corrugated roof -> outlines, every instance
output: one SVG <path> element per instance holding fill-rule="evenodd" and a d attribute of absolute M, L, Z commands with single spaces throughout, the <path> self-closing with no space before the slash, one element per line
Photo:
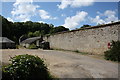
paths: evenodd
<path fill-rule="evenodd" d="M 11 40 L 6 37 L 0 37 L 0 43 L 15 43 L 15 42 Z"/>
<path fill-rule="evenodd" d="M 21 42 L 22 43 L 28 43 L 28 44 L 33 42 L 39 39 L 43 39 L 40 37 L 31 37 L 33 38 L 29 38 Z"/>

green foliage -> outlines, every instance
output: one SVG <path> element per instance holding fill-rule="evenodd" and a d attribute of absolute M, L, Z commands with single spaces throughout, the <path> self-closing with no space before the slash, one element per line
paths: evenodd
<path fill-rule="evenodd" d="M 0 19 L 2 20 L 2 36 L 7 37 L 12 40 L 16 42 L 17 43 L 19 43 L 19 38 L 23 35 L 27 35 L 27 37 L 34 37 L 42 35 L 43 36 L 47 34 L 52 34 L 53 33 L 65 31 L 70 30 L 62 26 L 57 27 L 57 28 L 53 26 L 55 25 L 50 24 L 35 22 L 30 21 L 24 22 L 13 22 L 15 23 L 11 22 L 10 22 L 5 18 L 1 16 L 0 15 Z"/>
<path fill-rule="evenodd" d="M 91 27 L 91 25 L 83 25 L 81 28 Z"/>
<path fill-rule="evenodd" d="M 37 46 L 35 44 L 31 44 L 28 48 L 29 49 L 37 49 Z"/>
<path fill-rule="evenodd" d="M 36 31 L 32 34 L 36 37 L 41 35 L 40 31 Z"/>
<path fill-rule="evenodd" d="M 43 33 L 44 31 L 39 32 L 41 31 L 36 31 L 34 32 L 29 32 L 27 35 L 27 37 L 30 37 L 28 38 L 33 37 L 37 37 L 45 34 Z"/>
<path fill-rule="evenodd" d="M 16 45 L 16 49 L 25 49 L 25 47 L 21 45 Z"/>
<path fill-rule="evenodd" d="M 104 53 L 105 59 L 113 61 L 117 61 L 120 62 L 120 41 L 112 41 L 112 43 L 111 48 L 107 51 L 104 52 L 105 54 Z"/>
<path fill-rule="evenodd" d="M 54 27 L 50 32 L 51 34 L 64 31 L 69 31 L 69 29 L 62 26 L 57 26 L 59 27 Z"/>
<path fill-rule="evenodd" d="M 19 45 L 16 45 L 16 49 L 19 49 Z"/>
<path fill-rule="evenodd" d="M 86 52 L 81 52 L 77 50 L 73 51 L 74 52 L 79 53 L 83 55 L 89 54 Z"/>
<path fill-rule="evenodd" d="M 80 52 L 78 50 L 74 50 L 76 51 L 72 51 L 78 53 Z"/>
<path fill-rule="evenodd" d="M 45 64 L 44 65 L 44 61 L 39 58 L 38 56 L 34 56 L 26 54 L 27 55 L 19 55 L 11 58 L 10 61 L 13 63 L 11 64 L 10 64 L 2 69 L 2 80 L 52 80 L 52 78 Z"/>
<path fill-rule="evenodd" d="M 28 37 L 34 37 L 32 32 L 29 32 L 28 35 Z"/>

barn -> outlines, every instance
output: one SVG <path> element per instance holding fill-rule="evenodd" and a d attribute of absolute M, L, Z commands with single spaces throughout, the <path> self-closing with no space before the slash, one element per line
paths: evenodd
<path fill-rule="evenodd" d="M 28 38 L 24 40 L 21 42 L 20 41 L 20 45 L 25 47 L 28 48 L 31 44 L 35 44 L 38 48 L 39 47 L 41 42 L 43 41 L 42 37 L 31 37 L 33 38 Z"/>
<path fill-rule="evenodd" d="M 11 40 L 6 37 L 0 37 L 0 49 L 10 49 L 17 48 L 15 46 L 15 42 Z"/>

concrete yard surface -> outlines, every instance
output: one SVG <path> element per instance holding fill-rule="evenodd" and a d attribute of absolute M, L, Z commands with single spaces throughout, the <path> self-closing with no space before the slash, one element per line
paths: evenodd
<path fill-rule="evenodd" d="M 118 78 L 118 63 L 113 62 L 100 59 L 95 58 L 88 56 L 82 55 L 77 53 L 65 51 L 48 50 L 42 50 L 38 49 L 37 51 L 37 49 L 33 50 L 27 49 L 3 49 L 2 52 L 2 61 L 5 65 L 5 63 L 9 63 L 10 56 L 12 57 L 16 55 L 20 55 L 24 54 L 35 55 L 40 56 L 38 57 L 43 58 L 49 69 L 52 75 L 53 75 L 59 78 Z"/>

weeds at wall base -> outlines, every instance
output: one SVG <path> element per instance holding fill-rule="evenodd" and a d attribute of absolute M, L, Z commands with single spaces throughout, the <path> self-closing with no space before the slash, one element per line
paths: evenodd
<path fill-rule="evenodd" d="M 53 50 L 64 51 L 68 51 L 78 53 L 84 55 L 88 55 L 86 54 L 90 55 L 88 54 L 92 55 L 92 53 L 82 52 L 81 52 L 78 50 L 68 50 L 62 49 L 52 48 L 49 50 Z"/>

